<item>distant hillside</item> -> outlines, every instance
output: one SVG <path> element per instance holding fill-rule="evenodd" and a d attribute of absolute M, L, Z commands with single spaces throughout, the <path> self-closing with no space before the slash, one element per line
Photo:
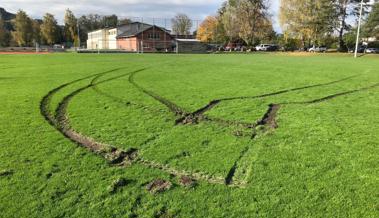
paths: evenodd
<path fill-rule="evenodd" d="M 0 18 L 6 20 L 10 20 L 14 19 L 16 15 L 6 11 L 4 8 L 0 8 Z"/>

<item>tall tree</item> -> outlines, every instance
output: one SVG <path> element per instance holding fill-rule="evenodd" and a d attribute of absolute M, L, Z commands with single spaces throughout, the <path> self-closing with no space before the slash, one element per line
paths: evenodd
<path fill-rule="evenodd" d="M 112 28 L 117 27 L 118 23 L 118 17 L 115 15 L 112 15 L 108 16 L 104 16 L 103 19 L 103 26 L 108 28 Z"/>
<path fill-rule="evenodd" d="M 379 39 L 379 2 L 376 2 L 373 6 L 371 11 L 364 26 L 364 33 L 366 37 L 377 37 L 375 38 Z"/>
<path fill-rule="evenodd" d="M 10 34 L 8 30 L 7 30 L 5 26 L 5 22 L 1 17 L 0 19 L 0 47 L 4 47 L 9 46 Z"/>
<path fill-rule="evenodd" d="M 222 14 L 221 17 L 224 31 L 225 29 L 225 34 L 229 42 L 233 42 L 235 40 L 239 37 L 239 24 L 237 16 L 237 4 L 235 0 L 228 0 L 230 1 L 224 3 L 221 10 L 220 10 Z"/>
<path fill-rule="evenodd" d="M 252 45 L 256 44 L 257 40 L 264 38 L 270 33 L 272 33 L 273 28 L 272 27 L 272 23 L 269 18 L 267 9 L 268 11 L 267 2 L 264 0 L 238 0 L 236 10 L 238 12 L 236 16 L 239 26 L 239 36 L 244 40 L 247 45 Z"/>
<path fill-rule="evenodd" d="M 73 42 L 77 41 L 78 35 L 78 29 L 77 29 L 78 23 L 76 18 L 72 11 L 68 9 L 66 9 L 64 20 L 64 26 L 65 38 L 67 42 Z"/>
<path fill-rule="evenodd" d="M 226 37 L 229 42 L 241 41 L 241 39 L 248 45 L 255 45 L 258 41 L 263 39 L 272 33 L 273 31 L 272 23 L 269 16 L 268 11 L 267 0 L 229 0 L 225 2 L 219 10 L 219 14 L 223 28 Z"/>
<path fill-rule="evenodd" d="M 193 25 L 192 21 L 187 15 L 183 14 L 177 14 L 172 20 L 172 27 L 174 34 L 183 35 L 190 35 L 191 29 Z"/>
<path fill-rule="evenodd" d="M 280 13 L 280 22 L 281 26 L 284 31 L 286 36 L 299 39 L 303 42 L 303 46 L 306 47 L 307 42 L 309 46 L 313 41 L 316 45 L 319 39 L 330 33 L 334 31 L 333 30 L 334 17 L 333 2 L 329 0 L 281 0 Z"/>
<path fill-rule="evenodd" d="M 198 39 L 203 42 L 212 42 L 216 41 L 217 34 L 217 30 L 218 22 L 217 18 L 213 16 L 208 16 L 200 25 L 197 32 L 197 39 Z"/>
<path fill-rule="evenodd" d="M 13 33 L 13 37 L 15 42 L 20 46 L 32 46 L 33 33 L 32 26 L 32 21 L 29 17 L 24 11 L 20 10 L 19 10 L 17 14 L 14 22 L 14 26 L 15 30 Z"/>
<path fill-rule="evenodd" d="M 32 20 L 33 37 L 33 41 L 34 43 L 38 43 L 40 44 L 42 43 L 41 26 L 41 21 L 39 20 Z"/>
<path fill-rule="evenodd" d="M 344 35 L 346 31 L 350 29 L 352 27 L 348 24 L 347 19 L 352 15 L 357 15 L 360 5 L 361 0 L 335 0 L 333 1 L 335 13 L 335 29 L 338 33 L 339 49 L 340 51 L 344 51 L 348 49 L 347 48 Z M 365 0 L 363 1 L 366 3 L 366 7 L 369 1 L 370 0 Z"/>
<path fill-rule="evenodd" d="M 43 19 L 43 22 L 41 26 L 41 31 L 42 35 L 45 40 L 47 44 L 51 45 L 57 42 L 57 40 L 59 36 L 59 28 L 56 20 L 52 14 L 46 13 Z"/>

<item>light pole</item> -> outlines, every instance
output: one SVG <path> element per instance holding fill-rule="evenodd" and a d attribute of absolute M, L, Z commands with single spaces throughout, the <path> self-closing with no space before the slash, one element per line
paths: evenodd
<path fill-rule="evenodd" d="M 80 34 L 80 27 L 78 19 L 77 22 L 77 30 L 78 40 L 79 46 L 78 44 L 78 48 L 79 50 L 81 45 Z"/>
<path fill-rule="evenodd" d="M 354 57 L 357 58 L 358 51 L 359 39 L 361 24 L 363 9 L 364 0 L 361 0 L 360 12 L 358 24 L 357 35 L 356 44 L 355 53 Z"/>

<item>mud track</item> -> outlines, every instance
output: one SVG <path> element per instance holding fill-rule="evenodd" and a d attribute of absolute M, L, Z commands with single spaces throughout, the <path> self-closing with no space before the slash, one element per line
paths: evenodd
<path fill-rule="evenodd" d="M 305 105 L 314 104 L 331 100 L 335 98 L 352 94 L 368 90 L 379 87 L 379 83 L 358 89 L 352 90 L 347 91 L 327 96 L 321 98 L 308 101 L 298 102 L 291 102 L 275 104 L 270 104 L 267 111 L 260 120 L 258 120 L 255 124 L 248 128 L 253 128 L 252 140 L 254 140 L 257 135 L 257 127 L 264 126 L 264 132 L 278 128 L 276 117 L 279 110 L 281 106 L 288 105 Z M 226 185 L 232 184 L 235 172 L 236 172 L 238 165 L 240 161 L 250 149 L 250 146 L 246 146 L 243 150 L 241 154 L 229 171 L 229 172 L 225 180 Z"/>
<path fill-rule="evenodd" d="M 135 81 L 135 75 L 145 69 L 138 70 L 133 72 L 120 75 L 107 79 L 98 82 L 102 76 L 120 70 L 120 68 L 92 75 L 66 83 L 50 91 L 47 95 L 42 98 L 40 105 L 41 114 L 47 121 L 67 138 L 91 151 L 104 157 L 109 163 L 121 165 L 139 164 L 151 168 L 160 170 L 180 178 L 187 177 L 192 179 L 205 181 L 212 184 L 225 184 L 229 186 L 245 187 L 246 181 L 236 180 L 234 176 L 240 162 L 249 150 L 251 146 L 249 145 L 244 148 L 225 177 L 220 177 L 201 172 L 193 172 L 182 170 L 178 170 L 167 165 L 153 162 L 144 159 L 138 155 L 138 150 L 133 148 L 124 151 L 114 146 L 98 142 L 89 137 L 82 135 L 71 128 L 67 114 L 67 109 L 71 100 L 79 94 L 90 88 L 94 89 L 98 93 L 120 102 L 123 100 L 109 95 L 97 88 L 98 85 L 124 77 L 129 76 L 128 80 L 136 88 L 164 105 L 172 112 L 181 117 L 176 120 L 176 124 L 196 124 L 202 121 L 207 122 L 212 122 L 228 126 L 238 126 L 252 130 L 252 134 L 251 139 L 254 140 L 257 135 L 257 131 L 260 127 L 264 127 L 263 132 L 278 128 L 276 117 L 281 106 L 295 104 L 293 105 L 313 104 L 330 100 L 334 98 L 378 87 L 379 83 L 371 86 L 339 93 L 308 101 L 300 102 L 291 102 L 276 104 L 270 104 L 267 111 L 262 118 L 254 123 L 246 123 L 238 121 L 228 121 L 217 118 L 211 118 L 204 115 L 223 101 L 227 101 L 249 99 L 257 99 L 310 88 L 324 86 L 334 84 L 353 78 L 354 76 L 331 82 L 289 89 L 261 95 L 241 97 L 218 99 L 212 101 L 208 104 L 192 113 L 189 113 L 172 102 L 153 92 L 144 88 Z M 75 83 L 93 78 L 90 83 L 76 90 L 64 97 L 55 110 L 55 115 L 50 112 L 48 108 L 52 97 L 61 90 L 66 87 Z M 145 107 L 140 105 L 134 105 L 138 107 Z"/>
<path fill-rule="evenodd" d="M 166 106 L 169 110 L 177 115 L 182 116 L 188 113 L 183 109 L 179 107 L 179 106 L 165 98 L 157 94 L 152 91 L 146 89 L 137 83 L 136 83 L 134 78 L 135 76 L 138 72 L 135 72 L 131 74 L 129 78 L 129 82 L 133 85 L 138 89 L 144 93 L 148 95 Z"/>
<path fill-rule="evenodd" d="M 130 101 L 127 101 L 121 98 L 110 94 L 100 89 L 96 84 L 101 77 L 97 77 L 92 80 L 91 83 L 94 86 L 90 87 L 98 94 L 108 98 L 114 102 L 125 106 L 128 107 L 132 106 L 133 107 L 138 109 L 145 110 L 150 111 L 148 112 L 159 114 L 157 113 L 162 113 L 162 110 L 160 109 L 154 108 L 141 104 Z"/>
<path fill-rule="evenodd" d="M 68 95 L 59 103 L 54 115 L 49 110 L 50 101 L 54 95 L 64 88 L 77 82 L 92 78 L 93 77 L 95 81 L 106 74 L 117 71 L 118 69 L 113 70 L 85 77 L 62 85 L 50 91 L 47 95 L 43 97 L 40 103 L 40 108 L 42 116 L 56 129 L 63 135 L 70 140 L 96 154 L 100 155 L 107 160 L 110 164 L 117 165 L 122 165 L 139 164 L 149 168 L 158 169 L 162 171 L 175 176 L 179 178 L 185 176 L 196 180 L 205 181 L 212 184 L 224 184 L 224 178 L 210 175 L 202 172 L 191 172 L 183 170 L 178 170 L 167 165 L 156 163 L 152 161 L 145 160 L 141 157 L 138 157 L 138 150 L 133 148 L 126 151 L 124 151 L 114 146 L 98 142 L 91 138 L 83 135 L 77 132 L 70 127 L 69 119 L 67 115 L 67 109 L 71 100 L 76 96 L 88 89 L 94 86 L 120 78 L 131 74 L 133 73 L 128 73 L 95 83 L 91 83 L 72 92 Z M 238 184 L 243 184 L 243 182 L 236 181 L 235 186 L 242 187 L 244 186 Z M 136 73 L 143 70 L 135 71 Z"/>
<path fill-rule="evenodd" d="M 210 118 L 204 114 L 209 111 L 215 107 L 222 102 L 227 101 L 239 100 L 254 99 L 259 99 L 283 94 L 312 88 L 325 86 L 335 84 L 357 77 L 357 75 L 352 76 L 330 82 L 306 86 L 283 90 L 265 94 L 253 96 L 249 96 L 235 97 L 216 99 L 209 102 L 208 104 L 192 113 L 188 113 L 184 114 L 181 118 L 177 119 L 175 123 L 177 124 L 196 124 L 202 120 L 211 121 L 224 125 L 234 126 L 236 125 L 240 126 L 244 126 L 248 128 L 252 128 L 252 126 L 248 124 L 238 121 L 229 121 L 221 119 Z"/>

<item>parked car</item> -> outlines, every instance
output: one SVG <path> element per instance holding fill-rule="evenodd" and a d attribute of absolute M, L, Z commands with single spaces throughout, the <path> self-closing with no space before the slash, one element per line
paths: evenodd
<path fill-rule="evenodd" d="M 270 45 L 268 44 L 263 44 L 256 46 L 256 51 L 268 51 L 268 50 L 270 47 Z"/>
<path fill-rule="evenodd" d="M 360 53 L 364 53 L 366 49 L 366 47 L 362 46 L 360 48 L 359 46 L 357 52 Z M 350 53 L 355 53 L 355 48 L 351 48 L 347 51 Z"/>
<path fill-rule="evenodd" d="M 375 48 L 367 48 L 365 51 L 365 53 L 379 53 L 379 49 Z"/>
<path fill-rule="evenodd" d="M 277 45 L 272 44 L 272 46 L 271 44 L 267 50 L 268 51 L 278 51 L 279 50 L 279 46 Z"/>
<path fill-rule="evenodd" d="M 278 45 L 268 44 L 262 44 L 255 47 L 256 51 L 276 51 L 280 48 L 279 47 Z"/>
<path fill-rule="evenodd" d="M 312 52 L 326 52 L 327 50 L 328 49 L 324 46 L 316 47 L 314 46 L 312 47 L 307 51 Z"/>

